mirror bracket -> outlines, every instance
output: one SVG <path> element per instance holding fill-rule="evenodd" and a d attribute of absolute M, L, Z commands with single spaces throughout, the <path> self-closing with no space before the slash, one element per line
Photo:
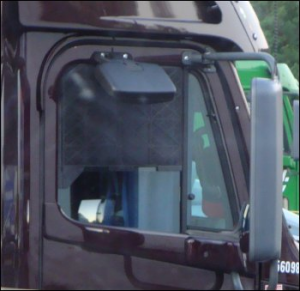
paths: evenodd
<path fill-rule="evenodd" d="M 135 62 L 134 60 L 126 59 L 106 59 L 100 55 L 99 61 L 103 60 L 103 62 L 97 65 L 94 73 L 97 81 L 109 96 L 122 103 L 135 104 L 149 104 L 170 102 L 174 99 L 177 90 L 172 80 L 163 68 L 156 64 Z"/>
<path fill-rule="evenodd" d="M 130 54 L 126 52 L 113 52 L 115 51 L 108 52 L 104 52 L 98 51 L 100 52 L 94 52 L 91 57 L 91 60 L 97 62 L 95 63 L 101 64 L 101 63 L 113 60 L 133 60 L 133 56 Z"/>

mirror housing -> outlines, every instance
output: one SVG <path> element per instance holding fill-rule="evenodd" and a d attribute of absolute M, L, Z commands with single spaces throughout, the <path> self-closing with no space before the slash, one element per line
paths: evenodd
<path fill-rule="evenodd" d="M 278 80 L 260 79 L 255 79 L 252 81 L 251 98 L 251 165 L 250 190 L 250 234 L 249 257 L 250 261 L 260 262 L 279 259 L 281 252 L 282 220 L 282 180 L 283 158 L 283 123 L 282 88 Z"/>
<path fill-rule="evenodd" d="M 121 102 L 135 104 L 151 104 L 156 103 L 169 102 L 173 100 L 176 92 L 176 88 L 172 81 L 163 68 L 156 64 L 140 63 L 130 60 L 113 59 L 105 62 L 97 66 L 95 72 L 95 76 L 97 80 L 107 93 Z"/>
<path fill-rule="evenodd" d="M 294 160 L 299 161 L 299 100 L 295 100 L 293 105 L 294 109 L 294 118 L 293 137 L 293 145 L 292 156 Z"/>

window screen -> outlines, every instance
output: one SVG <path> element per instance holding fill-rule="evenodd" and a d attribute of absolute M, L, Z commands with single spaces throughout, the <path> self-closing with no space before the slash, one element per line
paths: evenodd
<path fill-rule="evenodd" d="M 180 233 L 180 196 L 181 192 L 180 183 L 182 170 L 183 100 L 182 90 L 183 74 L 182 69 L 174 67 L 164 67 L 165 70 L 175 85 L 177 90 L 174 100 L 166 103 L 137 105 L 123 103 L 110 97 L 97 82 L 94 76 L 95 65 L 88 63 L 73 64 L 60 78 L 58 102 L 59 114 L 59 178 L 58 201 L 64 213 L 73 219 L 85 223 L 93 223 L 111 226 L 137 228 L 145 230 L 176 233 Z"/>

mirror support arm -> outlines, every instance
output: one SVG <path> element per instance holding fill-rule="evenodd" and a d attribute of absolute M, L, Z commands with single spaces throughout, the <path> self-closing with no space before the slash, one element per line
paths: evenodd
<path fill-rule="evenodd" d="M 270 272 L 269 279 L 270 277 L 269 285 L 267 290 L 276 290 L 277 285 L 278 281 L 278 275 L 277 264 L 277 260 L 272 260 L 270 266 Z M 233 272 L 232 274 L 231 272 L 232 283 L 233 281 L 234 290 L 245 290 L 242 284 L 241 279 L 239 274 L 235 272 Z"/>
<path fill-rule="evenodd" d="M 235 52 L 217 53 L 213 52 L 202 54 L 196 53 L 189 51 L 183 53 L 182 59 L 183 65 L 194 65 L 199 64 L 208 65 L 216 61 L 236 61 L 247 60 L 251 61 L 256 60 L 260 60 L 264 61 L 268 64 L 273 81 L 278 75 L 276 61 L 273 56 L 267 53 L 253 53 Z"/>
<path fill-rule="evenodd" d="M 240 275 L 238 273 L 234 272 L 232 273 L 231 274 L 232 280 L 234 288 L 234 290 L 245 290 L 243 286 L 242 285 L 241 278 L 240 280 Z"/>
<path fill-rule="evenodd" d="M 278 261 L 276 260 L 272 260 L 270 264 L 270 272 L 269 279 L 270 277 L 268 289 L 266 290 L 277 290 L 278 278 Z"/>

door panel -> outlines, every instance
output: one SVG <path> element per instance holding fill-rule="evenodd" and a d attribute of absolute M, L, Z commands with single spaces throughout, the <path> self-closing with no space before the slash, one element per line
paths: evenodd
<path fill-rule="evenodd" d="M 45 211 L 47 225 L 45 229 L 45 235 L 47 239 L 54 240 L 81 246 L 85 251 L 97 253 L 119 254 L 121 256 L 128 256 L 137 257 L 184 266 L 203 268 L 214 271 L 231 273 L 231 271 L 244 272 L 243 260 L 238 241 L 232 236 L 220 238 L 220 235 L 207 232 L 199 233 L 192 235 L 180 235 L 163 233 L 147 232 L 135 229 L 126 229 L 104 226 L 79 224 L 66 218 L 59 210 L 56 204 L 46 204 Z"/>
<path fill-rule="evenodd" d="M 218 284 L 223 282 L 222 275 L 217 275 L 213 272 L 205 270 L 138 258 L 132 258 L 132 271 L 134 278 L 131 277 L 131 272 L 126 267 L 124 257 L 111 254 L 102 254 L 85 251 L 79 246 L 72 245 L 48 240 L 44 240 L 44 247 L 47 251 L 44 257 L 44 288 L 48 290 L 54 290 L 60 288 L 63 290 L 87 290 L 91 289 L 116 290 L 211 290 L 232 290 L 232 285 L 230 276 L 224 275 L 224 282 L 221 289 L 216 288 Z M 57 270 L 59 265 L 59 273 Z"/>

